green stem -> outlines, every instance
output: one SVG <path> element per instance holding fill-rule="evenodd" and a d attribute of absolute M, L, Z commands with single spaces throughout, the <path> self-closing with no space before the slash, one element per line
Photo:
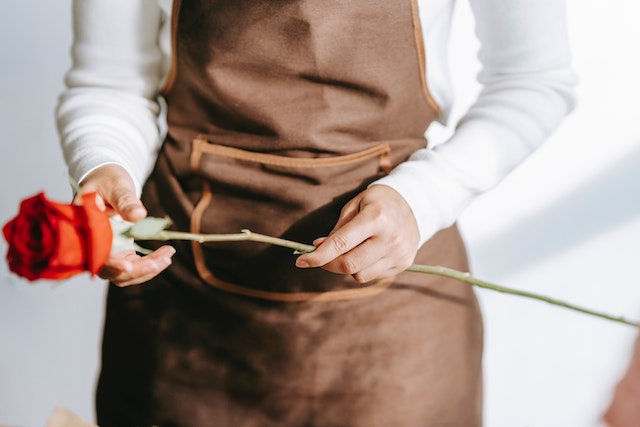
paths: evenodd
<path fill-rule="evenodd" d="M 249 241 L 266 243 L 295 250 L 296 252 L 301 253 L 311 252 L 315 250 L 315 246 L 255 233 L 243 228 L 240 233 L 232 234 L 203 234 L 173 231 L 161 231 L 158 235 L 153 237 L 153 240 L 192 240 L 200 243 L 213 242 Z"/>
<path fill-rule="evenodd" d="M 585 308 L 563 301 L 534 293 L 501 286 L 475 278 L 468 273 L 444 267 L 414 264 L 409 267 L 407 271 L 441 276 L 454 279 L 470 285 L 503 293 L 541 301 L 568 309 L 604 319 L 637 327 L 640 327 L 640 322 L 632 321 L 620 316 L 615 316 Z M 201 234 L 162 230 L 154 239 L 159 240 L 190 240 L 202 243 L 210 242 L 250 241 L 266 243 L 295 250 L 298 253 L 307 253 L 315 250 L 314 246 L 275 237 L 260 234 L 244 229 L 241 233 L 233 234 Z"/>
<path fill-rule="evenodd" d="M 570 303 L 534 293 L 505 287 L 501 286 L 478 279 L 466 273 L 440 266 L 431 266 L 414 264 L 406 270 L 409 271 L 442 276 L 458 280 L 474 286 L 512 295 L 520 296 L 545 302 L 553 305 L 560 306 L 575 311 L 617 322 L 637 327 L 640 327 L 640 322 L 631 321 L 621 316 L 615 316 L 578 306 Z"/>

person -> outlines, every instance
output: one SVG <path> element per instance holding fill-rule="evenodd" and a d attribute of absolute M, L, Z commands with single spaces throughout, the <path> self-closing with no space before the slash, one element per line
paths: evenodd
<path fill-rule="evenodd" d="M 111 282 L 107 299 L 101 370 L 96 397 L 98 423 L 102 426 L 437 426 L 480 426 L 482 422 L 482 319 L 473 291 L 466 285 L 446 279 L 402 272 L 413 262 L 468 270 L 465 248 L 454 222 L 466 205 L 493 186 L 543 142 L 573 106 L 575 77 L 571 69 L 563 0 L 470 0 L 480 43 L 482 91 L 457 126 L 450 140 L 428 148 L 424 133 L 433 121 L 447 122 L 453 99 L 447 64 L 447 42 L 454 2 L 449 0 L 366 1 L 270 1 L 75 0 L 73 62 L 56 112 L 63 149 L 71 176 L 87 191 L 98 191 L 108 211 L 132 222 L 149 215 L 171 217 L 174 229 L 203 233 L 235 233 L 242 229 L 314 244 L 316 251 L 295 257 L 286 249 L 249 242 L 156 244 L 153 254 L 142 256 L 129 252 L 113 254 L 100 275 Z"/>
<path fill-rule="evenodd" d="M 636 339 L 628 366 L 625 372 L 618 382 L 613 393 L 611 400 L 603 416 L 603 420 L 611 427 L 632 427 L 638 424 L 638 420 L 640 420 L 640 334 Z"/>

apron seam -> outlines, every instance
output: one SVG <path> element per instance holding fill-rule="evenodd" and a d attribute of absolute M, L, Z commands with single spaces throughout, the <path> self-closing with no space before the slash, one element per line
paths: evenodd
<path fill-rule="evenodd" d="M 177 70 L 178 66 L 177 55 L 177 33 L 182 0 L 173 0 L 171 22 L 171 62 L 169 71 L 164 86 L 161 91 L 161 94 L 166 95 L 170 92 L 177 78 Z"/>
<path fill-rule="evenodd" d="M 195 266 L 200 278 L 213 287 L 226 292 L 244 296 L 273 301 L 284 302 L 320 302 L 343 301 L 363 298 L 376 295 L 388 288 L 393 283 L 394 277 L 378 280 L 367 286 L 354 289 L 349 289 L 330 291 L 306 292 L 284 292 L 268 291 L 235 284 L 218 279 L 207 266 L 200 242 L 192 241 L 191 244 Z M 205 180 L 203 180 L 202 194 L 191 215 L 190 226 L 192 233 L 199 233 L 202 217 L 206 209 L 211 203 L 213 198 L 210 184 Z"/>
<path fill-rule="evenodd" d="M 441 109 L 431 94 L 429 90 L 426 78 L 426 55 L 425 46 L 419 12 L 418 0 L 410 0 L 414 39 L 416 50 L 421 86 L 424 98 L 430 107 L 434 109 L 437 116 L 441 116 Z"/>
<path fill-rule="evenodd" d="M 229 158 L 273 166 L 313 168 L 339 166 L 357 162 L 378 156 L 379 158 L 379 166 L 388 174 L 391 168 L 390 158 L 391 146 L 387 143 L 382 143 L 371 148 L 350 154 L 336 156 L 332 157 L 314 158 L 297 158 L 282 156 L 259 152 L 254 152 L 212 143 L 203 137 L 199 136 L 193 140 L 192 157 L 191 165 L 192 169 L 197 168 L 203 153 Z"/>

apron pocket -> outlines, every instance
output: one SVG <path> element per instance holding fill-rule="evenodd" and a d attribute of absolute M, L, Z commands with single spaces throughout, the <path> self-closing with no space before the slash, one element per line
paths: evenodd
<path fill-rule="evenodd" d="M 190 231 L 194 233 L 236 233 L 245 228 L 264 234 L 302 241 L 328 233 L 335 223 L 344 204 L 373 181 L 391 170 L 389 143 L 381 143 L 365 150 L 350 154 L 326 157 L 291 157 L 248 151 L 212 143 L 200 136 L 193 140 L 190 168 L 202 178 L 202 194 L 191 215 Z M 291 257 L 283 253 L 282 249 L 250 242 L 238 242 L 208 247 L 193 241 L 192 247 L 196 269 L 203 280 L 216 288 L 229 292 L 268 300 L 289 302 L 346 300 L 377 294 L 390 284 L 391 280 L 379 281 L 363 286 L 350 276 L 333 274 L 320 269 L 307 271 L 295 268 Z"/>

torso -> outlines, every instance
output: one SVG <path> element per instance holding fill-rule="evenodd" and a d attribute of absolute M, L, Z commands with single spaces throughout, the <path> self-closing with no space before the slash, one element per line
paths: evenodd
<path fill-rule="evenodd" d="M 347 276 L 337 276 L 322 270 L 296 270 L 290 252 L 254 244 L 178 245 L 173 267 L 144 287 L 111 289 L 107 311 L 104 365 L 98 392 L 100 425 L 137 425 L 224 426 L 427 426 L 475 427 L 481 425 L 481 375 L 482 325 L 475 296 L 467 285 L 436 277 L 405 273 L 371 292 Z M 153 216 L 171 215 L 179 229 L 208 232 L 237 232 L 240 227 L 306 242 L 329 231 L 344 202 L 425 144 L 424 130 L 437 115 L 437 108 L 424 84 L 419 45 L 415 37 L 415 11 L 410 2 L 317 2 L 305 0 L 277 3 L 262 1 L 187 1 L 183 4 L 177 25 L 177 63 L 175 80 L 167 91 L 169 134 L 155 169 L 143 192 L 143 202 Z M 420 251 L 416 261 L 467 270 L 466 253 L 456 227 L 439 232 Z"/>

